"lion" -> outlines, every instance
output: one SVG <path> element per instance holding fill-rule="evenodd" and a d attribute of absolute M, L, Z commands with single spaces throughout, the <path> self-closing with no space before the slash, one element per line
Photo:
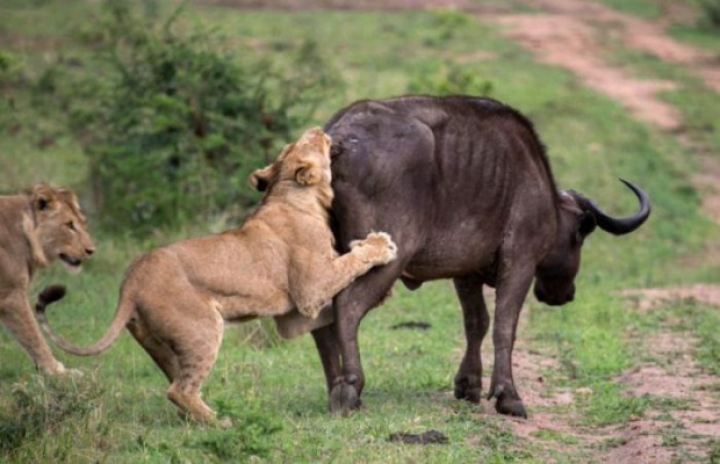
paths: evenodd
<path fill-rule="evenodd" d="M 331 299 L 356 278 L 376 266 L 395 260 L 397 249 L 388 234 L 373 231 L 364 239 L 353 242 L 349 253 L 340 256 L 334 247 L 334 239 L 329 223 L 329 211 L 333 197 L 330 166 L 331 138 L 318 127 L 306 130 L 295 144 L 286 145 L 275 162 L 251 175 L 252 186 L 265 193 L 258 208 L 239 228 L 208 236 L 181 241 L 151 251 L 138 258 L 129 266 L 122 283 L 115 316 L 104 336 L 91 347 L 82 348 L 71 345 L 53 332 L 45 317 L 45 307 L 65 294 L 63 287 L 49 287 L 40 296 L 36 309 L 42 327 L 60 348 L 75 355 L 88 356 L 100 353 L 109 347 L 125 327 L 158 365 L 170 383 L 167 394 L 182 416 L 206 423 L 217 422 L 217 415 L 200 397 L 201 386 L 216 361 L 226 322 L 241 322 L 261 316 L 275 317 L 280 334 L 295 335 L 327 324 L 333 321 Z M 284 324 L 297 324 L 300 320 L 300 328 L 283 328 Z"/>
<path fill-rule="evenodd" d="M 29 286 L 36 271 L 59 259 L 72 273 L 81 272 L 83 261 L 95 252 L 95 247 L 86 227 L 86 218 L 82 213 L 75 193 L 66 188 L 55 188 L 41 182 L 19 195 L 0 196 L 0 320 L 24 349 L 41 372 L 52 375 L 68 373 L 67 369 L 56 359 L 42 336 L 27 297 Z"/>

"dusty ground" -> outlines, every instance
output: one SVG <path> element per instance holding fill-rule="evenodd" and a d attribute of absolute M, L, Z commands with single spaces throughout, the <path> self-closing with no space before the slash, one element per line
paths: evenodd
<path fill-rule="evenodd" d="M 608 39 L 669 62 L 680 64 L 703 79 L 708 87 L 720 93 L 720 63 L 710 53 L 676 41 L 664 32 L 669 21 L 694 21 L 690 12 L 672 1 L 664 2 L 665 17 L 655 22 L 629 16 L 587 0 L 537 0 L 531 3 L 541 13 L 515 14 L 509 13 L 520 1 L 496 2 L 481 7 L 469 0 L 206 0 L 213 3 L 244 7 L 285 8 L 291 9 L 312 7 L 350 9 L 457 8 L 476 15 L 481 21 L 490 21 L 503 25 L 506 35 L 532 51 L 538 60 L 572 70 L 589 86 L 616 99 L 640 120 L 664 130 L 676 130 L 683 126 L 679 110 L 657 97 L 659 91 L 676 88 L 676 82 L 634 78 L 628 71 L 612 65 L 606 57 Z M 637 396 L 647 393 L 688 402 L 688 408 L 665 415 L 652 411 L 625 426 L 588 430 L 578 427 L 572 412 L 558 412 L 558 406 L 571 405 L 577 395 L 589 395 L 591 391 L 549 391 L 543 379 L 543 371 L 557 369 L 553 360 L 532 352 L 520 339 L 515 349 L 514 374 L 526 404 L 531 407 L 531 417 L 528 421 L 508 419 L 518 435 L 536 441 L 539 431 L 549 431 L 573 437 L 590 451 L 591 459 L 601 462 L 642 464 L 649 463 L 693 462 L 696 457 L 707 453 L 707 439 L 720 439 L 720 402 L 705 387 L 719 380 L 701 374 L 690 355 L 695 341 L 686 335 L 668 331 L 642 341 L 646 361 L 639 367 L 618 377 L 629 394 Z M 720 285 L 694 285 L 682 287 L 627 290 L 638 302 L 640 311 L 664 301 L 691 298 L 720 307 Z M 703 195 L 703 207 L 708 216 L 720 223 L 720 155 L 697 150 L 701 171 L 692 179 Z M 709 244 L 702 260 L 720 265 L 720 244 Z M 692 140 L 682 140 L 693 149 Z M 486 410 L 492 414 L 494 409 L 489 405 Z M 612 442 L 614 446 L 600 446 Z"/>

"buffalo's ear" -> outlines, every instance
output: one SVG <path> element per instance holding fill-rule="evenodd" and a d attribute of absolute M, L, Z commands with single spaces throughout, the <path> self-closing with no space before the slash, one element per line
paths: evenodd
<path fill-rule="evenodd" d="M 39 211 L 44 211 L 54 206 L 54 203 L 56 200 L 55 192 L 52 188 L 45 184 L 39 184 L 34 186 L 32 190 L 32 202 L 33 208 Z"/>
<path fill-rule="evenodd" d="M 580 218 L 578 224 L 578 233 L 580 238 L 584 238 L 594 231 L 597 225 L 596 217 L 590 212 L 584 212 Z"/>
<path fill-rule="evenodd" d="M 255 170 L 250 176 L 249 180 L 251 184 L 257 191 L 264 192 L 268 188 L 273 172 L 273 166 L 272 164 L 264 168 Z"/>
<path fill-rule="evenodd" d="M 319 183 L 322 179 L 322 171 L 314 159 L 304 159 L 298 160 L 298 166 L 295 172 L 295 179 L 298 184 L 303 185 L 313 185 Z"/>

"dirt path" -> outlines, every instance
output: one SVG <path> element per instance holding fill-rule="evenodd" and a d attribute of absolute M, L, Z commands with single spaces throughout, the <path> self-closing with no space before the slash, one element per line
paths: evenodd
<path fill-rule="evenodd" d="M 637 79 L 624 70 L 611 65 L 605 57 L 604 35 L 610 29 L 627 46 L 683 66 L 703 79 L 708 87 L 720 93 L 720 66 L 713 65 L 711 54 L 673 40 L 664 33 L 665 25 L 623 15 L 600 4 L 579 0 L 540 0 L 534 3 L 546 13 L 529 15 L 497 15 L 482 16 L 505 26 L 507 35 L 535 53 L 539 60 L 571 70 L 584 80 L 587 85 L 616 99 L 640 120 L 669 131 L 682 126 L 680 111 L 657 96 L 659 91 L 676 88 L 675 82 Z M 658 411 L 648 411 L 645 416 L 620 427 L 589 432 L 568 426 L 573 420 L 570 414 L 538 413 L 531 421 L 514 425 L 517 433 L 529 438 L 543 428 L 573 435 L 584 447 L 598 449 L 598 438 L 613 445 L 609 450 L 592 453 L 597 460 L 618 463 L 666 463 L 701 456 L 707 453 L 698 437 L 720 438 L 720 402 L 707 391 L 717 379 L 700 374 L 690 354 L 695 342 L 686 335 L 668 332 L 656 334 L 642 344 L 649 360 L 616 380 L 625 386 L 627 394 L 637 396 L 648 394 L 688 403 L 688 409 L 663 415 Z M 694 285 L 682 287 L 633 290 L 627 293 L 637 296 L 641 310 L 663 301 L 691 298 L 704 303 L 720 306 L 720 285 Z M 692 180 L 703 196 L 703 209 L 709 217 L 720 223 L 720 157 L 706 154 L 698 161 L 702 169 Z M 519 345 L 516 358 L 518 374 L 531 389 L 531 404 L 552 404 L 570 399 L 578 392 L 545 392 L 541 383 L 531 381 L 538 378 L 537 366 L 541 363 Z M 703 260 L 720 263 L 720 244 L 710 244 Z M 692 141 L 685 139 L 684 143 L 691 146 Z"/>
<path fill-rule="evenodd" d="M 710 392 L 718 385 L 718 378 L 702 373 L 690 355 L 696 342 L 685 334 L 674 332 L 659 332 L 644 340 L 642 364 L 614 379 L 623 386 L 625 395 L 636 397 L 647 395 L 658 402 L 675 403 L 667 410 L 650 408 L 640 417 L 633 418 L 626 424 L 603 427 L 582 427 L 582 419 L 572 406 L 579 397 L 595 394 L 588 388 L 575 389 L 550 387 L 551 382 L 545 382 L 545 372 L 559 370 L 557 362 L 547 356 L 531 351 L 521 337 L 517 342 L 513 359 L 514 376 L 530 412 L 529 420 L 506 418 L 517 436 L 532 441 L 542 440 L 542 448 L 553 450 L 561 455 L 571 450 L 573 457 L 591 462 L 621 464 L 660 464 L 680 462 L 706 462 L 709 442 L 720 438 L 720 400 Z M 486 413 L 495 414 L 489 403 L 485 408 Z M 553 462 L 552 456 L 541 456 L 545 462 Z M 555 437 L 555 440 L 542 439 L 543 436 Z M 489 384 L 490 378 L 484 378 L 485 384 Z"/>

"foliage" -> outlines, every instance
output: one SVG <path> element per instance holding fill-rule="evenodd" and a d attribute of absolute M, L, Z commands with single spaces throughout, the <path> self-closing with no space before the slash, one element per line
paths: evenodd
<path fill-rule="evenodd" d="M 455 36 L 457 28 L 472 23 L 473 20 L 471 16 L 456 9 L 450 8 L 434 10 L 430 13 L 432 17 L 431 26 L 428 30 L 428 34 L 423 41 L 425 45 L 431 47 L 440 47 L 452 40 Z"/>
<path fill-rule="evenodd" d="M 420 93 L 440 95 L 464 94 L 489 96 L 493 91 L 493 82 L 480 77 L 472 71 L 453 61 L 447 60 L 440 63 L 435 62 L 421 66 L 411 77 L 406 90 L 410 93 Z"/>
<path fill-rule="evenodd" d="M 23 72 L 24 68 L 24 64 L 18 55 L 8 50 L 0 49 L 0 130 L 7 128 L 12 132 L 17 123 L 14 110 L 16 106 L 14 89 L 24 80 Z"/>
<path fill-rule="evenodd" d="M 703 17 L 706 23 L 713 28 L 720 31 L 720 0 L 701 0 L 700 3 L 701 10 L 703 13 Z"/>
<path fill-rule="evenodd" d="M 36 84 L 37 94 L 44 96 L 42 102 L 59 97 L 68 114 L 68 120 L 89 159 L 92 186 L 104 223 L 112 228 L 121 226 L 142 235 L 159 226 L 177 226 L 188 221 L 203 221 L 223 213 L 238 217 L 256 198 L 246 181 L 248 174 L 275 155 L 281 143 L 287 142 L 296 128 L 308 121 L 319 101 L 337 86 L 338 79 L 324 63 L 315 44 L 307 42 L 301 47 L 289 73 L 284 73 L 267 62 L 238 62 L 228 55 L 218 52 L 209 34 L 201 30 L 183 35 L 179 24 L 180 10 L 160 24 L 150 15 L 143 18 L 125 2 L 107 2 L 105 15 L 94 33 L 84 32 L 84 38 L 94 40 L 94 50 L 85 66 L 91 70 L 80 75 L 63 59 L 47 70 Z"/>
<path fill-rule="evenodd" d="M 7 50 L 0 49 L 0 91 L 17 83 L 21 76 L 22 64 L 21 59 L 15 54 Z"/>

